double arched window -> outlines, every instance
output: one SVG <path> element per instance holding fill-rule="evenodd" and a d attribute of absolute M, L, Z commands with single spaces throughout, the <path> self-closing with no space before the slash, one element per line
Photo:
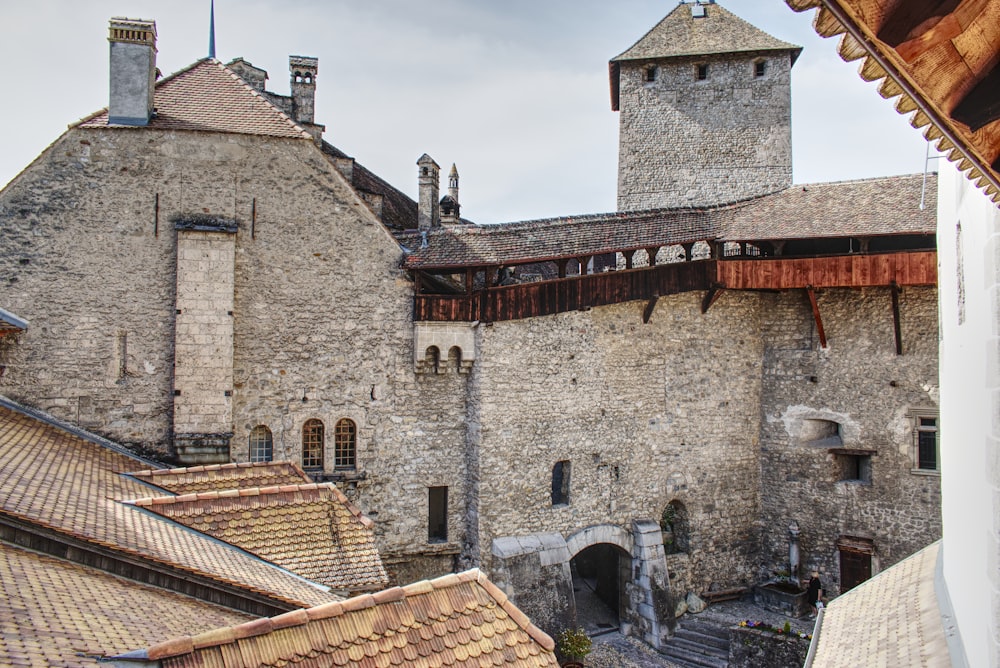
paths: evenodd
<path fill-rule="evenodd" d="M 249 456 L 250 462 L 270 462 L 273 458 L 273 440 L 271 431 L 266 425 L 258 425 L 250 432 L 249 439 Z"/>

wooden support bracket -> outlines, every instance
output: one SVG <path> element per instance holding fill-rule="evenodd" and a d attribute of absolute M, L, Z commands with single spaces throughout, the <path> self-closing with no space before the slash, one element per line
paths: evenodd
<path fill-rule="evenodd" d="M 809 299 L 820 340 L 820 344 L 823 349 L 827 348 L 827 341 L 814 290 L 812 286 L 807 286 L 806 291 Z"/>
<path fill-rule="evenodd" d="M 643 324 L 647 324 L 649 321 L 654 310 L 658 300 L 658 296 L 653 296 L 647 303 L 643 310 L 642 319 Z"/>
<path fill-rule="evenodd" d="M 705 315 L 710 308 L 721 295 L 723 288 L 719 286 L 713 286 L 708 290 L 703 299 L 701 305 L 701 313 Z"/>
<path fill-rule="evenodd" d="M 901 356 L 903 352 L 902 349 L 901 328 L 899 304 L 899 296 L 901 289 L 894 281 L 891 285 L 891 292 L 894 330 L 896 355 Z"/>

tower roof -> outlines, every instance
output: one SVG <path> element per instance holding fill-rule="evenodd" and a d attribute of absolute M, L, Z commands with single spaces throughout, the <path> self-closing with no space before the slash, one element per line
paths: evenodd
<path fill-rule="evenodd" d="M 803 48 L 778 39 L 764 32 L 713 2 L 699 2 L 682 2 L 662 20 L 627 50 L 609 61 L 609 70 L 613 111 L 619 110 L 620 65 L 624 62 L 687 58 L 706 55 L 777 51 L 789 51 L 794 63 Z M 702 14 L 696 18 L 695 11 Z"/>

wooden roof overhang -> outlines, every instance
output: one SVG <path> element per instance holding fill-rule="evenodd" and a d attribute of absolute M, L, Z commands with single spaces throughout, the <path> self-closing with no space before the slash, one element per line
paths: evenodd
<path fill-rule="evenodd" d="M 863 59 L 859 76 L 868 81 L 882 81 L 878 91 L 885 99 L 898 98 L 895 107 L 902 114 L 912 114 L 910 121 L 915 128 L 925 128 L 924 135 L 996 203 L 1000 204 L 1000 2 L 991 0 L 785 0 L 794 11 L 818 9 L 814 22 L 815 31 L 823 37 L 843 36 L 838 50 L 846 62 Z"/>

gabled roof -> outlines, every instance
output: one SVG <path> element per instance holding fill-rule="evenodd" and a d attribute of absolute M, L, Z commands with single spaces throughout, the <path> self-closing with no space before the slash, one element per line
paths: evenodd
<path fill-rule="evenodd" d="M 10 312 L 0 308 L 0 337 L 7 334 L 16 333 L 27 329 L 28 322 L 18 317 Z"/>
<path fill-rule="evenodd" d="M 895 106 L 899 114 L 910 115 L 913 128 L 924 128 L 924 135 L 995 202 L 1000 204 L 1000 23 L 1000 3 L 992 0 L 985 2 L 899 2 L 895 0 L 785 0 L 797 12 L 819 7 L 814 19 L 814 30 L 823 37 L 842 35 L 838 51 L 845 61 L 863 60 L 858 74 L 866 81 L 881 81 L 878 92 L 886 99 L 897 98 Z"/>
<path fill-rule="evenodd" d="M 119 658 L 135 661 L 158 661 L 163 668 L 178 668 L 294 665 L 301 668 L 353 665 L 424 667 L 453 666 L 457 667 L 508 666 L 519 668 L 557 667 L 552 639 L 532 624 L 479 570 L 471 570 L 351 599 L 306 610 L 300 610 L 194 636 L 180 637 Z"/>
<path fill-rule="evenodd" d="M 293 138 L 313 139 L 308 133 L 235 73 L 216 59 L 207 58 L 198 61 L 187 68 L 157 82 L 154 97 L 155 115 L 146 127 L 163 130 L 187 130 Z M 135 126 L 109 126 L 107 108 L 77 123 L 77 127 L 88 128 L 127 127 L 136 130 Z"/>
<path fill-rule="evenodd" d="M 4 543 L 0 543 L 0 642 L 0 664 L 43 666 L 96 666 L 99 657 L 111 656 L 176 635 L 204 632 L 220 626 L 235 625 L 251 620 L 253 616 L 157 587 L 142 584 L 94 569 Z"/>
<path fill-rule="evenodd" d="M 222 589 L 233 589 L 291 607 L 314 605 L 338 598 L 319 586 L 250 554 L 202 534 L 120 502 L 149 495 L 149 487 L 120 473 L 146 463 L 6 406 L 0 404 L 0 520 L 9 520 L 50 532 L 68 541 L 79 541 L 97 550 L 111 550 L 127 559 L 209 580 Z"/>
<path fill-rule="evenodd" d="M 376 548 L 372 522 L 333 485 L 311 483 L 267 488 L 248 488 L 134 500 L 134 504 L 242 548 L 311 580 L 341 591 L 355 592 L 384 587 L 389 581 Z"/>
<path fill-rule="evenodd" d="M 779 40 L 757 28 L 713 2 L 709 4 L 682 2 L 638 41 L 623 53 L 611 59 L 609 66 L 612 106 L 613 111 L 619 110 L 620 88 L 620 66 L 631 61 L 655 61 L 668 59 L 739 53 L 789 52 L 794 63 L 801 51 L 801 47 Z M 705 14 L 697 18 L 693 16 L 692 9 L 698 7 Z"/>
<path fill-rule="evenodd" d="M 664 209 L 579 216 L 487 226 L 471 226 L 430 231 L 425 248 L 418 233 L 396 236 L 412 250 L 403 263 L 409 269 L 442 269 L 452 267 L 514 265 L 703 241 L 743 241 L 912 234 L 935 234 L 936 225 L 936 178 L 927 177 L 923 211 L 919 207 L 925 183 L 924 175 L 908 175 L 829 183 L 797 185 L 780 192 L 722 206 L 699 209 Z"/>
<path fill-rule="evenodd" d="M 284 485 L 295 485 L 312 482 L 307 474 L 294 462 L 231 463 L 189 467 L 185 468 L 144 470 L 129 473 L 130 476 L 176 494 L 184 494 L 216 490 L 270 487 Z"/>

